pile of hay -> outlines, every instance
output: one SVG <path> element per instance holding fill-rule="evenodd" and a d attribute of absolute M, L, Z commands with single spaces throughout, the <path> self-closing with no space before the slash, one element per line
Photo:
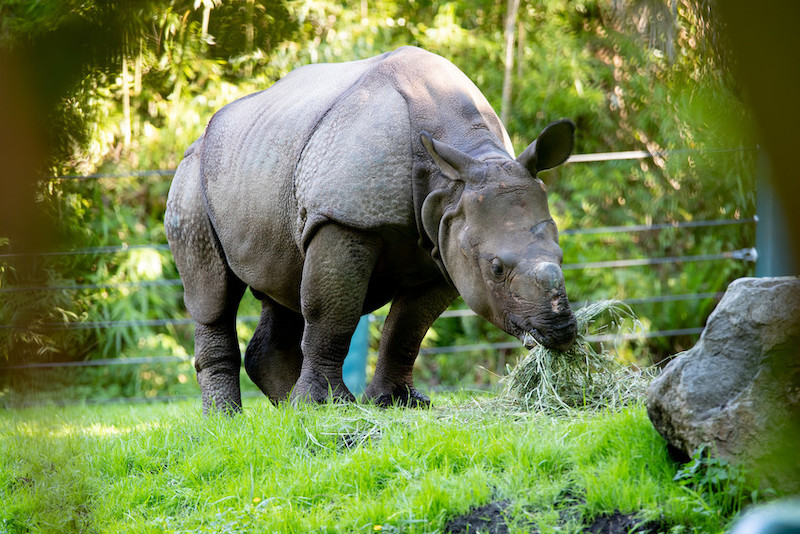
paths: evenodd
<path fill-rule="evenodd" d="M 591 328 L 601 315 L 608 313 L 612 320 L 610 326 L 618 328 L 624 319 L 639 325 L 629 307 L 619 301 L 605 300 L 582 307 L 575 313 L 578 325 L 578 337 L 573 347 L 565 351 L 548 349 L 540 345 L 535 346 L 504 378 L 500 399 L 519 408 L 553 413 L 579 409 L 594 409 L 623 406 L 644 399 L 648 385 L 654 374 L 652 370 L 641 370 L 619 361 L 603 347 L 597 352 L 589 341 L 591 335 L 610 332 Z"/>

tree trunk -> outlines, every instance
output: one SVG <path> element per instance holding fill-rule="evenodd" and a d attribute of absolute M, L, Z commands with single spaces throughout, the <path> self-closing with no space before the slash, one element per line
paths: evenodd
<path fill-rule="evenodd" d="M 511 110 L 512 88 L 515 48 L 515 35 L 516 21 L 520 0 L 508 0 L 506 18 L 504 27 L 505 47 L 505 60 L 501 107 L 501 121 L 507 125 Z"/>
<path fill-rule="evenodd" d="M 123 117 L 121 126 L 123 146 L 126 150 L 130 145 L 132 137 L 131 126 L 131 112 L 130 89 L 130 76 L 128 66 L 127 56 L 123 54 L 122 61 L 121 86 L 122 96 L 122 111 Z"/>
<path fill-rule="evenodd" d="M 202 18 L 201 34 L 203 39 L 206 39 L 208 36 L 208 31 L 210 19 L 211 5 L 212 4 L 204 2 Z"/>
<path fill-rule="evenodd" d="M 517 70 L 517 79 L 521 79 L 523 75 L 524 43 L 525 45 L 525 33 L 524 24 L 522 20 L 518 21 L 517 36 Z"/>
<path fill-rule="evenodd" d="M 253 69 L 253 59 L 255 31 L 254 24 L 254 0 L 247 0 L 246 24 L 244 28 L 246 43 L 246 52 L 248 57 L 245 63 L 245 74 L 248 79 L 252 77 Z"/>

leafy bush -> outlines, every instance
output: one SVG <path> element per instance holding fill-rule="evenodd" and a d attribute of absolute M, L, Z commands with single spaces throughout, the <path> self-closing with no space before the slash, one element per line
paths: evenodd
<path fill-rule="evenodd" d="M 707 446 L 702 446 L 694 452 L 690 461 L 677 471 L 674 479 L 691 497 L 697 505 L 693 508 L 694 512 L 717 520 L 741 510 L 747 505 L 756 503 L 775 494 L 774 490 L 768 488 L 761 490 L 757 481 L 752 480 L 753 476 L 743 465 L 735 465 L 713 455 Z"/>

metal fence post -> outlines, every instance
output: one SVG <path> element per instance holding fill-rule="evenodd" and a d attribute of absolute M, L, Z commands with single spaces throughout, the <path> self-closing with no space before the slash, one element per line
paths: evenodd
<path fill-rule="evenodd" d="M 787 276 L 800 274 L 793 260 L 792 243 L 789 237 L 787 223 L 781 203 L 776 197 L 771 182 L 771 169 L 768 156 L 763 150 L 759 150 L 757 174 L 757 212 L 758 220 L 756 230 L 756 247 L 758 254 L 756 266 L 756 277 L 763 277 Z"/>
<path fill-rule="evenodd" d="M 360 320 L 357 327 L 352 337 L 349 349 L 343 365 L 343 379 L 345 384 L 352 393 L 357 396 L 364 392 L 366 385 L 366 374 L 367 356 L 369 344 L 369 320 L 367 315 L 363 315 Z"/>

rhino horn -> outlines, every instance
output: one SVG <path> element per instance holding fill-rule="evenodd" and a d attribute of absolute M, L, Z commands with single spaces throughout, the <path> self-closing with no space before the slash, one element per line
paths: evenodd
<path fill-rule="evenodd" d="M 572 151 L 574 143 L 575 124 L 566 118 L 552 123 L 545 127 L 537 139 L 530 144 L 516 160 L 521 164 L 534 176 L 540 171 L 552 168 L 566 161 Z"/>

